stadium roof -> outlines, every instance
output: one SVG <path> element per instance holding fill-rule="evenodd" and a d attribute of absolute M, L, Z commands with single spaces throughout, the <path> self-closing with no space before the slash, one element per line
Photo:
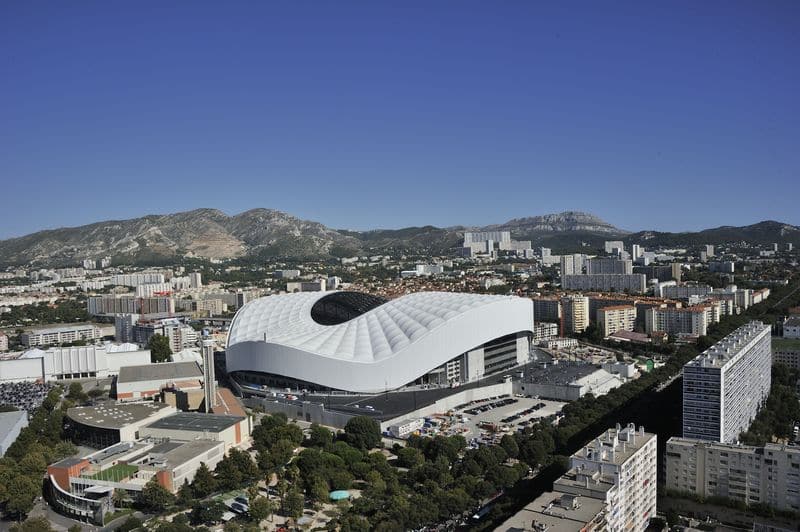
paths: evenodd
<path fill-rule="evenodd" d="M 173 430 L 192 431 L 213 432 L 218 433 L 234 425 L 245 418 L 238 416 L 219 415 L 191 412 L 178 412 L 176 414 L 162 418 L 148 425 L 147 428 Z"/>
<path fill-rule="evenodd" d="M 287 294 L 264 297 L 246 304 L 237 312 L 230 329 L 226 354 L 227 372 L 252 371 L 282 376 L 337 389 L 370 393 L 401 387 L 460 355 L 506 335 L 533 330 L 533 305 L 531 300 L 518 297 L 446 292 L 423 292 L 406 295 L 390 301 L 357 292 L 338 291 Z"/>
<path fill-rule="evenodd" d="M 170 362 L 144 365 L 134 366 L 124 366 L 120 368 L 118 379 L 118 383 L 162 380 L 166 381 L 179 380 L 191 380 L 203 377 L 202 371 L 196 362 L 191 361 L 189 362 Z"/>

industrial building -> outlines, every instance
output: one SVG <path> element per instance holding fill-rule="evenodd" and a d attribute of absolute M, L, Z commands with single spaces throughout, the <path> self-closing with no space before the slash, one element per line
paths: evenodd
<path fill-rule="evenodd" d="M 0 359 L 0 382 L 43 381 L 83 378 L 105 378 L 118 374 L 122 365 L 150 364 L 150 350 L 139 350 L 136 346 L 116 346 L 111 343 L 101 346 L 90 346 L 51 348 L 46 350 L 34 349 L 14 355 L 10 354 Z"/>
<path fill-rule="evenodd" d="M 758 321 L 751 321 L 730 334 L 686 364 L 683 369 L 683 437 L 731 443 L 737 441 L 741 432 L 746 431 L 770 392 L 772 363 L 770 337 L 770 326 Z"/>
<path fill-rule="evenodd" d="M 762 447 L 723 443 L 681 438 L 669 438 L 666 449 L 666 489 L 696 495 L 704 498 L 721 497 L 749 505 L 764 504 L 779 510 L 800 512 L 800 447 L 769 443 Z"/>
<path fill-rule="evenodd" d="M 231 325 L 226 352 L 227 371 L 236 379 L 261 386 L 287 387 L 320 390 L 330 389 L 361 393 L 373 393 L 397 389 L 413 383 L 427 384 L 444 387 L 473 382 L 489 375 L 505 371 L 528 361 L 533 323 L 533 306 L 531 300 L 515 297 L 459 293 L 425 292 L 410 294 L 391 300 L 356 292 L 339 291 L 286 294 L 266 297 L 248 303 L 238 311 Z"/>
<path fill-rule="evenodd" d="M 560 362 L 556 364 L 548 364 L 535 368 L 527 368 L 523 377 L 519 382 L 514 382 L 515 392 L 526 395 L 562 401 L 574 401 L 589 393 L 597 397 L 604 395 L 611 390 L 620 386 L 626 382 L 619 376 L 613 374 L 606 370 L 590 364 L 580 363 Z"/>
<path fill-rule="evenodd" d="M 223 442 L 225 453 L 230 447 L 240 446 L 249 439 L 251 429 L 249 417 L 210 414 L 195 412 L 179 412 L 172 415 L 160 418 L 142 427 L 139 431 L 139 437 L 148 438 L 174 440 L 189 440 L 202 439 Z"/>
<path fill-rule="evenodd" d="M 203 373 L 197 362 L 189 361 L 187 362 L 168 362 L 153 364 L 121 367 L 118 375 L 114 383 L 114 393 L 118 401 L 134 401 L 153 398 L 161 393 L 162 389 L 176 386 L 189 385 L 200 387 L 203 377 Z"/>
<path fill-rule="evenodd" d="M 74 407 L 67 410 L 66 417 L 67 432 L 74 441 L 93 448 L 102 448 L 120 442 L 128 442 L 135 441 L 138 437 L 138 432 L 142 427 L 159 419 L 177 413 L 176 408 L 167 404 L 154 402 L 126 403 L 105 402 L 95 406 Z"/>
<path fill-rule="evenodd" d="M 0 412 L 0 457 L 2 457 L 8 449 L 14 442 L 23 428 L 28 425 L 28 412 L 24 410 L 19 410 L 8 412 Z"/>
<path fill-rule="evenodd" d="M 569 470 L 553 483 L 553 491 L 544 493 L 501 525 L 495 530 L 507 532 L 522 530 L 559 532 L 618 530 L 641 532 L 646 530 L 650 521 L 656 514 L 657 436 L 630 423 L 626 428 L 617 427 L 606 431 L 570 457 Z"/>

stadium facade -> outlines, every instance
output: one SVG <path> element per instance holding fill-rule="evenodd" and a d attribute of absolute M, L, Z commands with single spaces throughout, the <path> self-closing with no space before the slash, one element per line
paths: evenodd
<path fill-rule="evenodd" d="M 528 361 L 533 330 L 533 306 L 531 300 L 517 297 L 443 292 L 420 292 L 389 300 L 359 292 L 339 291 L 286 294 L 264 297 L 246 304 L 237 312 L 231 325 L 226 353 L 227 370 L 238 382 L 275 387 L 305 388 L 311 390 L 339 390 L 357 393 L 377 393 L 415 384 L 453 386 L 476 381 L 487 376 L 503 372 Z"/>

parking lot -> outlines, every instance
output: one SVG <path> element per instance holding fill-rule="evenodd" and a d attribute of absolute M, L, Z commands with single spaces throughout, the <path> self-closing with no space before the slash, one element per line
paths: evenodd
<path fill-rule="evenodd" d="M 522 429 L 527 425 L 541 418 L 550 416 L 559 412 L 566 403 L 535 398 L 502 396 L 461 405 L 447 414 L 429 416 L 426 420 L 426 426 L 421 433 L 432 436 L 439 434 L 450 435 L 461 434 L 473 445 L 493 443 L 499 440 L 503 434 L 512 433 Z"/>

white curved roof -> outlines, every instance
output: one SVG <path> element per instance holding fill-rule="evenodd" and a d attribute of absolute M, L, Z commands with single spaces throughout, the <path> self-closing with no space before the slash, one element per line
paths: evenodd
<path fill-rule="evenodd" d="M 410 294 L 384 303 L 348 321 L 334 325 L 324 325 L 316 322 L 310 315 L 315 302 L 335 292 L 308 292 L 264 297 L 248 303 L 237 312 L 230 329 L 227 349 L 228 371 L 251 370 L 278 374 L 341 389 L 369 388 L 383 389 L 391 379 L 398 388 L 464 352 L 505 334 L 531 330 L 533 323 L 531 300 L 514 297 L 444 292 L 426 292 Z M 373 366 L 375 370 L 362 376 L 352 375 L 353 379 L 375 378 L 379 383 L 349 383 L 339 375 L 330 375 L 331 370 L 352 371 L 352 364 Z M 410 373 L 403 370 L 400 376 L 385 368 L 397 366 L 399 359 L 412 366 Z M 320 366 L 331 368 L 323 375 Z M 339 361 L 346 364 L 329 365 L 333 361 Z M 412 377 L 401 375 L 415 373 Z"/>

